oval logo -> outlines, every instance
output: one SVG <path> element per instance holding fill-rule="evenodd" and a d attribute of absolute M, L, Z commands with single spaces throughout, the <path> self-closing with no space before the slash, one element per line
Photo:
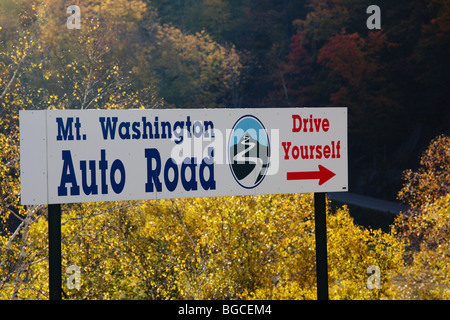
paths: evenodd
<path fill-rule="evenodd" d="M 242 187 L 249 189 L 256 187 L 262 182 L 268 170 L 270 157 L 270 145 L 268 135 L 263 125 L 259 119 L 252 115 L 245 115 L 236 121 L 233 127 L 229 140 L 228 147 L 230 168 L 235 179 Z"/>

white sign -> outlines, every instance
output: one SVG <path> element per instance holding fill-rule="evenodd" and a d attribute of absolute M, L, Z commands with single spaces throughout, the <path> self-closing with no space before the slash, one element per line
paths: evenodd
<path fill-rule="evenodd" d="M 21 171 L 21 204 L 47 204 L 104 201 L 263 194 L 347 191 L 347 108 L 266 108 L 258 109 L 184 109 L 161 110 L 151 109 L 127 110 L 49 110 L 20 112 Z"/>

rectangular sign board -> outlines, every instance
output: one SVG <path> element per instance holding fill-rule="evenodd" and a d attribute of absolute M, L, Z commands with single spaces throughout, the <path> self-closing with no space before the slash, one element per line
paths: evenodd
<path fill-rule="evenodd" d="M 347 108 L 313 108 L 214 109 L 184 109 L 92 110 L 54 110 L 20 111 L 21 203 L 27 205 L 106 201 L 241 195 L 348 191 L 347 142 Z"/>

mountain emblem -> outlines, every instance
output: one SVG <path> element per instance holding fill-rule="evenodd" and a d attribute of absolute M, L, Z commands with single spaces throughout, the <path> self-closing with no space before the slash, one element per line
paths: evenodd
<path fill-rule="evenodd" d="M 239 119 L 234 126 L 229 141 L 229 158 L 230 168 L 236 181 L 243 187 L 249 189 L 253 188 L 260 184 L 266 175 L 269 166 L 270 154 L 270 150 L 269 141 L 266 130 L 260 121 L 255 116 L 248 115 Z"/>

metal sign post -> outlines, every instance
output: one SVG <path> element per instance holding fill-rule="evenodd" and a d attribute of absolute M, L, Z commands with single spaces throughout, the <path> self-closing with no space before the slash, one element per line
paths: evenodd
<path fill-rule="evenodd" d="M 61 268 L 61 205 L 60 204 L 48 204 L 48 223 L 49 245 L 49 300 L 61 300 L 61 293 L 62 291 L 61 284 L 62 275 Z"/>
<path fill-rule="evenodd" d="M 327 256 L 327 250 L 326 207 L 326 193 L 314 193 L 315 226 L 316 256 L 317 289 L 317 300 L 328 300 L 328 289 Z"/>

